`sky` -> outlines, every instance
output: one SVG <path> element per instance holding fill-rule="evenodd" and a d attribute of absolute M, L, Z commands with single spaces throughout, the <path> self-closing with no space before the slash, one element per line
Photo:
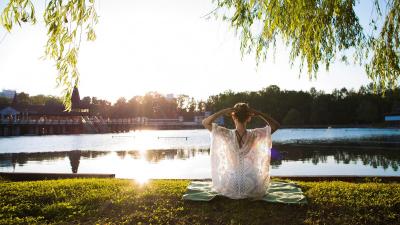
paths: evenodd
<path fill-rule="evenodd" d="M 142 95 L 152 90 L 164 94 L 186 94 L 200 100 L 227 90 L 240 91 L 256 91 L 271 85 L 278 85 L 281 89 L 294 90 L 308 90 L 312 87 L 329 92 L 336 88 L 358 88 L 369 83 L 364 67 L 356 65 L 349 65 L 339 62 L 332 64 L 329 73 L 322 68 L 318 74 L 318 78 L 310 81 L 306 73 L 299 75 L 299 68 L 295 66 L 291 68 L 289 62 L 288 49 L 282 46 L 277 47 L 275 58 L 271 57 L 257 67 L 254 55 L 241 56 L 239 39 L 228 23 L 212 18 L 207 20 L 204 16 L 216 8 L 211 0 L 161 0 L 143 1 L 115 0 L 111 1 L 95 0 L 99 21 L 95 28 L 98 39 L 94 42 L 82 42 L 79 57 L 79 69 L 81 77 L 79 88 L 80 96 L 94 96 L 114 102 L 120 97 L 130 98 L 136 95 Z M 9 34 L 0 26 L 0 89 L 14 89 L 18 92 L 26 92 L 32 95 L 42 94 L 59 96 L 62 90 L 56 87 L 56 79 L 57 72 L 53 61 L 40 59 L 44 54 L 44 48 L 47 38 L 42 15 L 44 2 L 40 0 L 32 0 L 37 7 L 38 24 L 34 25 L 24 25 L 20 28 L 16 26 Z M 362 24 L 367 26 L 371 13 L 370 1 L 363 1 L 355 8 Z M 0 4 L 0 11 L 5 7 L 3 0 Z"/>

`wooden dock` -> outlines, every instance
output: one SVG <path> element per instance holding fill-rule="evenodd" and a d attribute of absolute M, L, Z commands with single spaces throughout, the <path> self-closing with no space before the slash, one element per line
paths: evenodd
<path fill-rule="evenodd" d="M 159 130 L 168 129 L 195 129 L 204 128 L 200 122 L 187 122 L 176 119 L 152 119 L 138 120 L 137 118 L 117 119 L 105 119 L 94 117 L 82 116 L 82 117 L 74 120 L 70 119 L 48 119 L 34 120 L 30 119 L 22 120 L 0 120 L 0 136 L 10 136 L 35 135 L 73 134 L 96 133 L 114 133 L 127 132 L 131 130 L 150 129 L 155 129 Z"/>

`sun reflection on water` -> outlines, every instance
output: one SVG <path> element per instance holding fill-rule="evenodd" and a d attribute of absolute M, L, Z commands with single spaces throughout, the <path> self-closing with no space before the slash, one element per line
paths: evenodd
<path fill-rule="evenodd" d="M 209 142 L 209 135 L 208 131 L 187 130 L 189 131 L 139 131 L 117 134 L 110 134 L 34 137 L 7 138 L 0 141 L 0 149 L 11 149 L 10 152 L 0 152 L 0 172 L 47 172 L 72 173 L 100 173 L 115 174 L 116 178 L 130 179 L 143 184 L 152 179 L 172 179 L 176 178 L 189 179 L 202 179 L 211 177 L 211 172 Z M 399 176 L 399 155 L 396 151 L 366 150 L 360 150 L 332 149 L 329 143 L 329 149 L 313 148 L 302 149 L 296 145 L 286 147 L 280 144 L 271 149 L 271 174 L 276 175 L 288 174 L 297 175 L 311 174 L 322 175 L 329 175 L 333 174 L 344 175 L 357 171 L 357 175 L 390 175 Z M 283 136 L 308 140 L 302 133 L 311 131 L 283 129 L 277 132 L 283 132 Z M 342 129 L 336 129 L 328 132 L 341 132 L 340 135 L 349 135 Z M 20 145 L 31 146 L 29 151 L 22 150 Z M 399 141 L 398 135 L 386 141 Z M 312 130 L 318 133 L 327 132 L 323 130 Z M 188 136 L 188 140 L 176 137 Z"/>

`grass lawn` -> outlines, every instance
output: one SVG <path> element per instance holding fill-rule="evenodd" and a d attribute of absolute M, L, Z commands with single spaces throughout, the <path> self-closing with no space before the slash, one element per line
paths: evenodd
<path fill-rule="evenodd" d="M 209 202 L 187 202 L 180 199 L 190 181 L 186 180 L 154 180 L 142 185 L 129 180 L 111 179 L 67 179 L 61 180 L 26 182 L 14 182 L 0 181 L 0 224 L 128 224 L 275 224 L 400 224 L 400 184 L 389 184 L 374 182 L 361 183 L 331 182 L 296 182 L 302 186 L 309 203 L 305 205 L 295 205 L 275 204 L 258 201 L 238 200 L 231 200 L 220 196 Z"/>

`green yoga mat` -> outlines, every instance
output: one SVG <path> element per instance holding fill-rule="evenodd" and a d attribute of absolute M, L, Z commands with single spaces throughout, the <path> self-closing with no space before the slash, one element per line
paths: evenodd
<path fill-rule="evenodd" d="M 307 203 L 306 197 L 304 195 L 300 187 L 294 183 L 285 182 L 279 181 L 272 181 L 264 197 L 260 200 L 268 202 L 276 203 L 299 204 L 303 204 Z M 216 192 L 212 191 L 212 185 L 211 181 L 192 181 L 189 185 L 186 192 L 182 197 L 184 200 L 201 201 L 208 201 L 212 200 L 215 196 L 220 195 Z"/>

